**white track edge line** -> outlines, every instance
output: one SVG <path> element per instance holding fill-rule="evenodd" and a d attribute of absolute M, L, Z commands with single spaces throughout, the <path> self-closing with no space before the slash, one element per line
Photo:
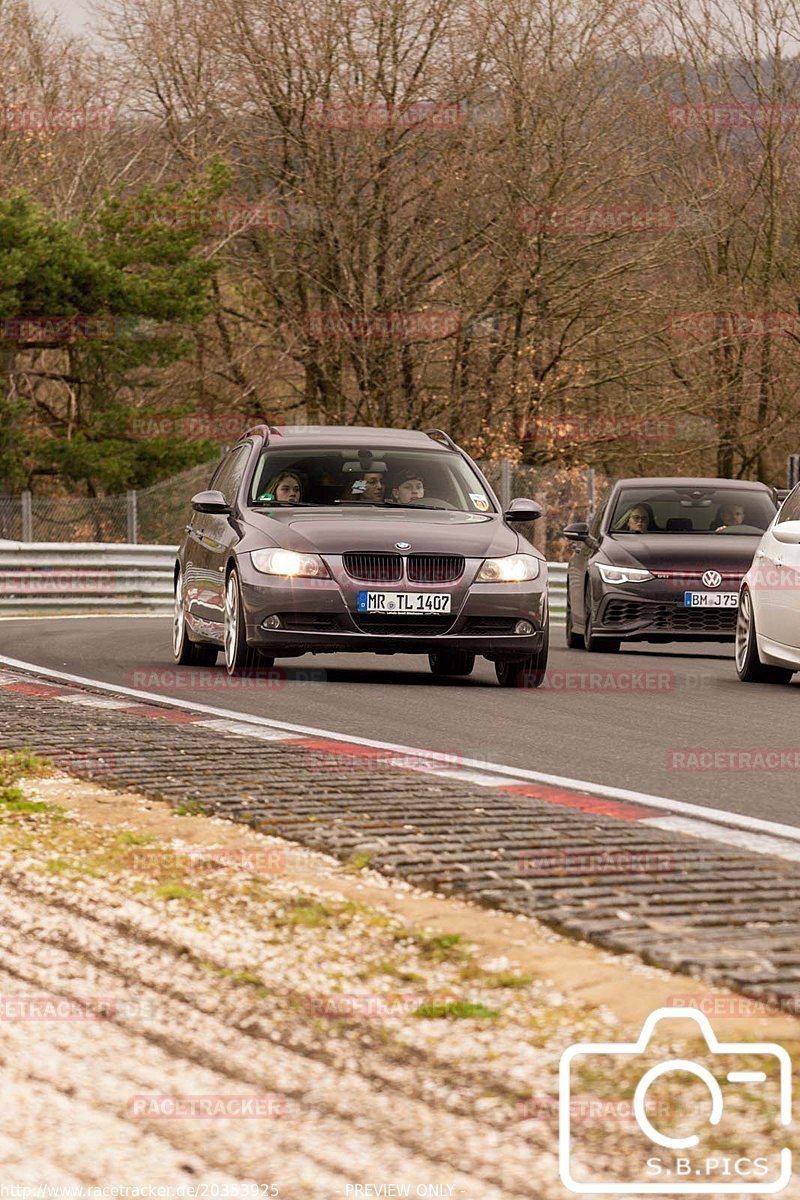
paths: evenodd
<path fill-rule="evenodd" d="M 552 774 L 465 758 L 461 762 L 462 767 L 507 777 L 510 782 L 528 782 L 588 793 L 594 797 L 625 801 L 746 831 L 800 842 L 800 828 L 646 793 Z M 139 690 L 54 670 L 0 655 L 0 664 L 43 677 L 132 698 L 138 701 L 175 707 L 241 723 L 265 726 L 305 736 L 329 739 L 386 751 L 398 755 L 408 755 L 452 764 L 452 756 L 429 750 L 275 720 Z"/>

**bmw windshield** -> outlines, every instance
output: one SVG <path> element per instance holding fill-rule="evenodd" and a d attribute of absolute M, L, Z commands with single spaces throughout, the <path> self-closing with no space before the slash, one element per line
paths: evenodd
<path fill-rule="evenodd" d="M 348 506 L 397 508 L 402 507 L 482 513 L 496 512 L 495 506 L 479 477 L 460 455 L 451 452 L 373 447 L 268 449 L 263 452 L 255 470 L 250 490 L 250 504 L 255 507 L 313 506 L 318 507 Z"/>
<path fill-rule="evenodd" d="M 630 534 L 686 534 L 760 535 L 770 524 L 777 510 L 767 494 L 749 489 L 696 487 L 658 488 L 653 489 L 631 487 L 621 490 L 608 531 L 614 536 Z"/>

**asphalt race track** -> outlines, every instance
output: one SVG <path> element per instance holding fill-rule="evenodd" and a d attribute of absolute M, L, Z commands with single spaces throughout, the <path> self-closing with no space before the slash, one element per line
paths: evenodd
<path fill-rule="evenodd" d="M 176 676 L 169 648 L 170 618 L 104 618 L 12 620 L 0 622 L 0 654 L 122 686 L 355 735 L 654 794 L 800 827 L 800 772 L 787 766 L 786 753 L 800 757 L 798 733 L 799 674 L 790 686 L 742 685 L 735 676 L 730 645 L 625 647 L 619 655 L 591 655 L 563 648 L 563 627 L 554 627 L 546 685 L 531 694 L 497 687 L 492 664 L 478 658 L 473 676 L 461 681 L 435 681 L 423 656 L 332 655 L 279 660 L 285 680 L 255 686 L 230 685 L 221 666 Z"/>

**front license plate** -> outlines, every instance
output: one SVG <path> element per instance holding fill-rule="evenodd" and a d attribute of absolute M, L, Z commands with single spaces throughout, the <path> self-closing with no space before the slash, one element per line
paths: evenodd
<path fill-rule="evenodd" d="M 738 593 L 715 593 L 685 592 L 684 603 L 686 607 L 711 607 L 738 608 Z"/>
<path fill-rule="evenodd" d="M 425 615 L 433 613 L 451 613 L 451 595 L 436 593 L 384 592 L 360 591 L 358 595 L 358 611 L 391 615 L 407 615 L 412 614 Z"/>

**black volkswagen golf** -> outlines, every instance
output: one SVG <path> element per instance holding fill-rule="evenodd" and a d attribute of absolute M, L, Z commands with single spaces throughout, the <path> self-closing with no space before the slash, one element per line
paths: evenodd
<path fill-rule="evenodd" d="M 623 640 L 663 643 L 677 640 L 734 641 L 740 581 L 749 568 L 760 539 L 776 513 L 775 492 L 764 484 L 721 479 L 677 478 L 622 479 L 615 484 L 589 524 L 578 521 L 566 527 L 563 534 L 577 545 L 567 571 L 566 639 L 568 647 L 607 652 L 618 651 Z"/>

